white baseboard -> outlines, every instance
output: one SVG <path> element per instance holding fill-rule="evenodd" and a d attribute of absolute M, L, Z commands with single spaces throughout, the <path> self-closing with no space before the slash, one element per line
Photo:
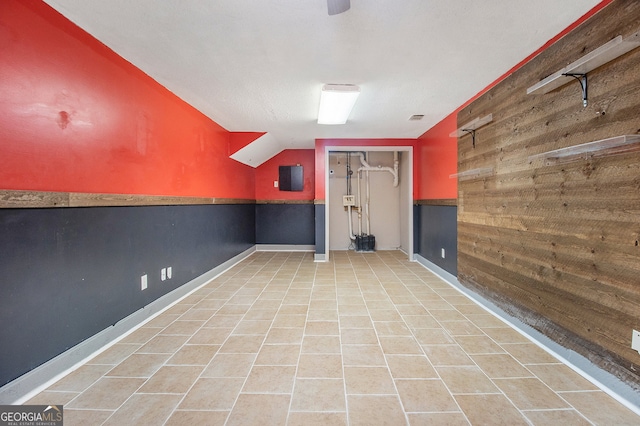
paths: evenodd
<path fill-rule="evenodd" d="M 0 405 L 11 404 L 21 404 L 82 365 L 175 304 L 203 286 L 219 275 L 247 257 L 257 250 L 254 246 L 210 270 L 126 317 L 110 327 L 96 334 L 0 388 Z"/>
<path fill-rule="evenodd" d="M 635 413 L 640 415 L 640 405 L 638 405 L 638 395 L 635 390 L 610 373 L 596 366 L 584 356 L 562 346 L 528 325 L 504 311 L 492 302 L 462 285 L 455 276 L 421 256 L 417 254 L 413 256 L 417 262 L 438 276 L 450 285 L 468 297 L 477 304 L 510 326 L 554 357 L 562 362 Z"/>
<path fill-rule="evenodd" d="M 256 251 L 264 251 L 271 252 L 275 251 L 296 252 L 311 252 L 315 251 L 315 245 L 287 245 L 281 244 L 283 245 L 277 244 L 258 244 L 254 247 L 256 247 Z"/>
<path fill-rule="evenodd" d="M 317 262 L 327 262 L 328 260 L 328 256 L 326 253 L 320 254 L 316 253 L 315 255 L 314 253 L 314 261 Z"/>

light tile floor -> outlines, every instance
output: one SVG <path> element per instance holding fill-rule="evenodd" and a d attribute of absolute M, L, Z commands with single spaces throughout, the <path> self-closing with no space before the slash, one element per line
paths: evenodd
<path fill-rule="evenodd" d="M 465 425 L 495 424 L 522 425 L 639 425 L 639 417 L 417 263 L 408 262 L 402 252 L 367 253 L 334 252 L 330 263 L 314 263 L 312 253 L 279 253 L 257 252 L 181 301 L 30 400 L 27 404 L 64 404 L 65 425 L 183 425 L 188 424 L 225 425 Z"/>

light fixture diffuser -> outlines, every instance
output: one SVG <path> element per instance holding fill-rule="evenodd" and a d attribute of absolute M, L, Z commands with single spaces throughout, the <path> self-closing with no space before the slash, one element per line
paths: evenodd
<path fill-rule="evenodd" d="M 320 106 L 318 116 L 318 123 L 328 125 L 345 124 L 350 114 L 358 96 L 360 94 L 360 90 L 358 86 L 349 84 L 327 84 L 322 87 L 320 102 Z"/>

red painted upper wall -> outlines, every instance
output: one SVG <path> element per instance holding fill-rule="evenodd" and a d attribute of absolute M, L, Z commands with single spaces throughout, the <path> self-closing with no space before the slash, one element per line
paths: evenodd
<path fill-rule="evenodd" d="M 417 178 L 419 190 L 415 199 L 448 199 L 457 198 L 457 179 L 448 177 L 457 172 L 457 139 L 449 137 L 449 134 L 457 128 L 457 111 L 455 111 L 419 138 L 417 144 L 419 163 L 418 174 Z"/>
<path fill-rule="evenodd" d="M 147 194 L 255 199 L 257 187 L 265 197 L 276 197 L 254 180 L 255 170 L 228 158 L 229 151 L 244 144 L 242 135 L 233 137 L 224 129 L 181 100 L 42 2 L 35 0 L 1 0 L 0 6 L 0 189 Z M 456 171 L 456 143 L 447 136 L 456 128 L 455 112 L 424 134 L 419 140 L 330 140 L 329 145 L 344 146 L 414 145 L 414 199 L 456 198 L 455 180 L 448 177 Z M 613 0 L 604 0 L 587 14 L 461 107 L 466 105 Z M 317 142 L 315 198 L 324 199 L 324 141 Z"/>
<path fill-rule="evenodd" d="M 255 141 L 257 139 L 263 136 L 266 132 L 230 132 L 230 138 L 228 155 L 232 155 L 241 149 Z"/>
<path fill-rule="evenodd" d="M 457 116 L 458 112 L 522 66 L 604 7 L 614 0 L 604 0 L 579 19 L 511 69 L 449 115 L 418 138 L 418 147 L 420 163 L 417 179 L 419 190 L 416 199 L 444 199 L 457 198 L 457 179 L 449 178 L 451 174 L 457 173 L 457 139 L 448 136 L 457 129 Z"/>
<path fill-rule="evenodd" d="M 41 1 L 23 0 L 1 0 L 0 5 L 0 177 L 0 189 L 111 193 L 238 198 L 253 199 L 255 194 L 254 169 L 228 158 L 230 133 L 187 104 Z"/>
<path fill-rule="evenodd" d="M 320 200 L 325 200 L 325 177 L 326 173 L 325 166 L 325 151 L 326 147 L 341 147 L 348 146 L 361 147 L 400 146 L 413 148 L 413 179 L 414 183 L 413 190 L 413 195 L 414 199 L 418 192 L 417 167 L 418 162 L 416 150 L 417 140 L 413 139 L 316 139 L 315 144 L 315 199 Z"/>
<path fill-rule="evenodd" d="M 256 192 L 255 196 L 257 201 L 264 200 L 314 200 L 315 188 L 315 161 L 314 157 L 315 153 L 313 149 L 289 149 L 281 152 L 264 163 L 259 166 L 256 170 Z M 303 172 L 304 184 L 303 191 L 280 191 L 279 188 L 274 187 L 274 181 L 279 180 L 279 166 L 290 166 L 300 164 L 303 168 Z"/>

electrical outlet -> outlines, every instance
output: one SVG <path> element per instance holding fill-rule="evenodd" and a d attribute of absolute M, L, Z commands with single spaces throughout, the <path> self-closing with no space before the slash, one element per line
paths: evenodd
<path fill-rule="evenodd" d="M 141 276 L 141 290 L 143 290 L 147 289 L 147 274 L 145 274 Z"/>
<path fill-rule="evenodd" d="M 162 268 L 161 271 L 161 281 L 165 281 L 167 278 L 167 273 L 166 268 Z"/>
<path fill-rule="evenodd" d="M 444 260 L 445 256 L 445 249 L 443 248 L 441 248 L 441 256 Z"/>
<path fill-rule="evenodd" d="M 279 184 L 277 180 L 274 180 L 273 186 L 276 188 L 277 188 Z"/>
<path fill-rule="evenodd" d="M 167 270 L 167 279 L 171 279 L 172 277 L 172 267 L 168 267 Z"/>
<path fill-rule="evenodd" d="M 636 330 L 633 330 L 632 333 L 632 343 L 631 348 L 639 352 L 640 354 L 640 332 Z"/>

